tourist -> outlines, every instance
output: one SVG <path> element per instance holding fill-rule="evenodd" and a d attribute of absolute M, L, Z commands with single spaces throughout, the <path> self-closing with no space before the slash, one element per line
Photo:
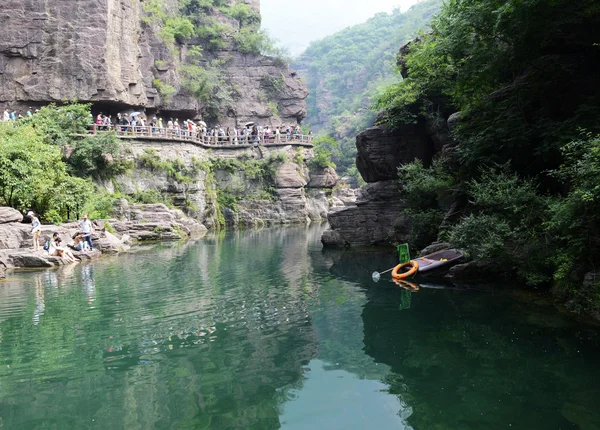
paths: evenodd
<path fill-rule="evenodd" d="M 33 237 L 33 251 L 35 252 L 39 251 L 39 238 L 41 234 L 41 224 L 39 220 L 33 211 L 29 211 L 26 216 L 31 219 L 32 223 L 32 228 L 31 232 Z"/>
<path fill-rule="evenodd" d="M 158 118 L 157 126 L 159 133 L 162 134 L 164 133 L 163 128 L 164 128 L 162 116 Z"/>
<path fill-rule="evenodd" d="M 73 236 L 74 242 L 72 246 L 71 246 L 74 250 L 79 251 L 85 251 L 89 250 L 89 246 L 87 242 L 84 239 L 84 235 L 81 233 L 77 233 Z"/>
<path fill-rule="evenodd" d="M 180 125 L 177 118 L 174 121 L 173 125 L 176 136 L 180 134 Z"/>
<path fill-rule="evenodd" d="M 287 126 L 286 129 L 286 138 L 288 142 L 291 138 L 291 130 L 290 126 Z"/>
<path fill-rule="evenodd" d="M 82 221 L 80 221 L 80 225 L 82 230 L 83 238 L 88 244 L 90 249 L 93 249 L 92 234 L 93 230 L 92 223 L 88 218 L 88 214 L 84 214 L 83 217 Z"/>
<path fill-rule="evenodd" d="M 254 125 L 251 132 L 252 139 L 252 143 L 255 147 L 256 146 L 259 144 L 260 137 L 259 139 L 259 131 L 257 126 L 255 125 Z"/>
<path fill-rule="evenodd" d="M 280 143 L 281 141 L 280 134 L 280 128 L 278 125 L 275 130 L 275 143 Z"/>
<path fill-rule="evenodd" d="M 63 258 L 69 262 L 75 262 L 77 261 L 71 251 L 66 248 L 62 246 L 62 241 L 58 234 L 55 231 L 49 245 L 48 254 L 51 256 L 55 256 Z"/>
<path fill-rule="evenodd" d="M 136 132 L 137 118 L 136 116 L 132 116 L 130 121 L 131 129 L 132 133 L 135 134 Z"/>
<path fill-rule="evenodd" d="M 29 107 L 28 111 L 26 112 L 26 116 L 29 117 L 33 116 L 32 115 L 32 111 L 31 113 L 32 107 Z"/>
<path fill-rule="evenodd" d="M 6 122 L 10 121 L 10 112 L 5 108 L 3 115 L 3 121 Z"/>
<path fill-rule="evenodd" d="M 266 126 L 263 132 L 265 145 L 266 144 L 269 142 L 270 136 L 270 131 L 269 126 Z"/>

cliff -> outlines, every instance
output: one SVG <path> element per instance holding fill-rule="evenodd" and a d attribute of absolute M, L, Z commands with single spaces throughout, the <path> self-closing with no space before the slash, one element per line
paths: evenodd
<path fill-rule="evenodd" d="M 255 147 L 245 145 L 216 149 L 208 149 L 189 143 L 174 143 L 139 141 L 133 139 L 127 142 L 126 158 L 133 163 L 134 168 L 111 179 L 100 182 L 101 187 L 112 194 L 119 193 L 150 203 L 162 202 L 174 205 L 209 228 L 298 224 L 324 221 L 331 210 L 354 204 L 355 194 L 341 182 L 332 168 L 313 164 L 313 150 L 311 145 L 292 145 L 286 144 Z"/>
<path fill-rule="evenodd" d="M 383 126 L 375 126 L 360 133 L 356 138 L 357 155 L 356 166 L 367 185 L 359 190 L 355 206 L 349 206 L 331 212 L 328 217 L 331 228 L 323 233 L 322 241 L 325 246 L 340 247 L 385 244 L 396 242 L 407 242 L 410 236 L 410 218 L 401 213 L 408 207 L 403 198 L 398 181 L 397 167 L 402 164 L 409 163 L 417 159 L 422 160 L 426 165 L 430 163 L 435 152 L 440 149 L 441 140 L 434 138 L 443 133 L 443 127 L 436 127 L 423 121 L 416 124 L 403 125 L 395 130 L 391 130 Z"/>
<path fill-rule="evenodd" d="M 149 115 L 157 113 L 176 117 L 201 118 L 227 125 L 242 125 L 247 121 L 257 121 L 261 124 L 279 125 L 300 122 L 306 115 L 305 99 L 309 93 L 298 76 L 279 59 L 258 54 L 260 46 L 247 46 L 247 40 L 255 40 L 260 22 L 259 0 L 229 1 L 218 7 L 210 2 L 193 10 L 184 10 L 177 0 L 101 0 L 90 2 L 31 0 L 23 2 L 8 0 L 3 3 L 0 18 L 0 107 L 22 110 L 64 100 L 76 100 L 93 103 L 93 111 L 114 114 L 127 110 L 143 110 Z"/>

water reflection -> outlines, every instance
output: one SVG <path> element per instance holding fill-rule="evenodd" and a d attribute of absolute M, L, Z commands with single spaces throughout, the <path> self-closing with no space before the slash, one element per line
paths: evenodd
<path fill-rule="evenodd" d="M 600 375 L 593 360 L 600 350 L 596 328 L 579 325 L 541 304 L 531 305 L 531 297 L 521 302 L 504 294 L 443 289 L 436 285 L 397 285 L 388 280 L 373 283 L 370 274 L 394 265 L 396 253 L 376 250 L 322 251 L 319 227 L 221 233 L 185 244 L 160 245 L 157 249 L 43 272 L 20 272 L 0 285 L 0 415 L 6 428 L 212 428 L 380 428 L 443 429 L 518 428 L 594 428 L 600 415 L 593 405 L 600 393 L 588 383 Z"/>

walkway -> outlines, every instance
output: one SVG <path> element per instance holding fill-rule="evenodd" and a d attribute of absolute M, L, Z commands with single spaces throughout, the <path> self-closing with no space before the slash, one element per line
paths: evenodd
<path fill-rule="evenodd" d="M 88 133 L 90 135 L 96 135 L 116 132 L 116 136 L 121 139 L 127 139 L 161 141 L 170 141 L 195 144 L 206 148 L 248 146 L 281 146 L 290 145 L 308 147 L 313 147 L 313 135 L 292 135 L 288 138 L 285 133 L 281 134 L 278 139 L 273 135 L 265 137 L 262 133 L 257 136 L 245 135 L 247 136 L 202 136 L 201 132 L 192 132 L 187 130 L 161 129 L 149 126 L 139 126 L 133 127 L 124 125 L 110 126 L 92 125 Z"/>

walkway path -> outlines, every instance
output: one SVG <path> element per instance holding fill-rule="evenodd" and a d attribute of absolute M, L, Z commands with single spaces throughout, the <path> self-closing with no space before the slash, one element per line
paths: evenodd
<path fill-rule="evenodd" d="M 99 125 L 93 125 L 87 134 L 96 135 L 116 132 L 117 137 L 121 139 L 127 139 L 161 141 L 170 141 L 191 143 L 208 148 L 223 147 L 252 146 L 256 146 L 260 145 L 269 146 L 292 145 L 296 146 L 313 147 L 313 135 L 292 135 L 288 138 L 285 133 L 280 135 L 278 139 L 273 135 L 266 137 L 261 134 L 258 136 L 252 136 L 248 135 L 239 137 L 235 136 L 203 136 L 198 132 L 192 132 L 185 130 L 178 130 L 146 126 L 142 127 L 120 126 L 122 125 L 108 127 Z"/>

